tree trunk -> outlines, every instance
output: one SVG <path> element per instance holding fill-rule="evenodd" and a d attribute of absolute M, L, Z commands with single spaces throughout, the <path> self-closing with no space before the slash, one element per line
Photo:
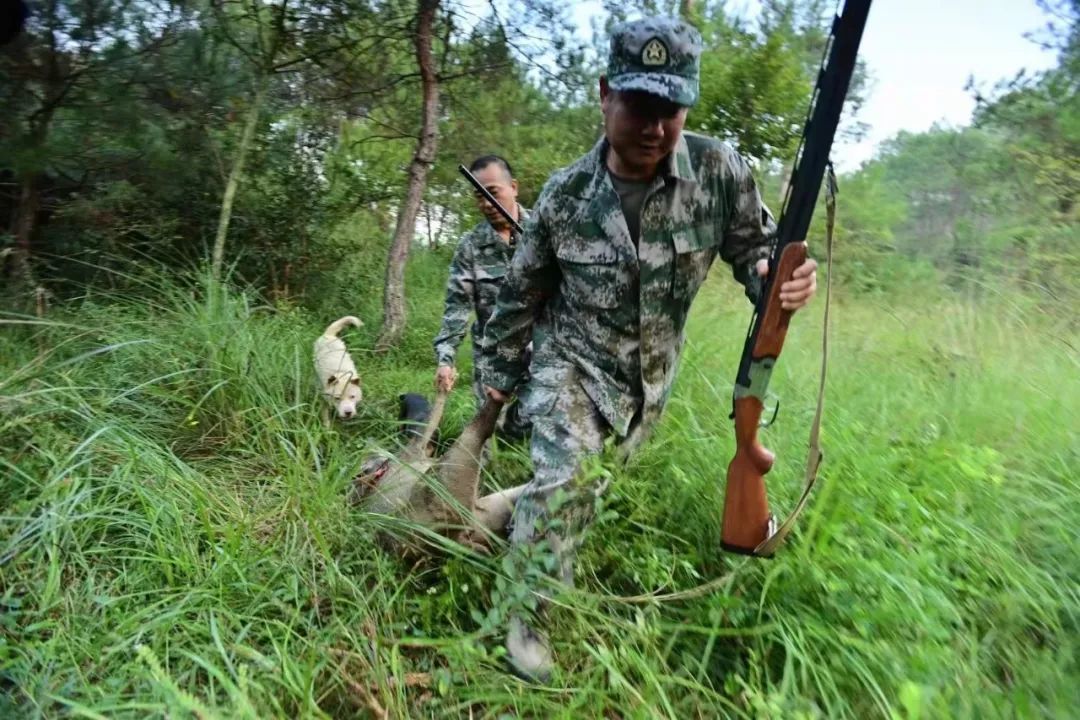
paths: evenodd
<path fill-rule="evenodd" d="M 682 19 L 693 24 L 693 20 L 692 16 L 694 3 L 693 0 L 680 0 L 679 5 L 679 14 Z"/>
<path fill-rule="evenodd" d="M 449 212 L 449 207 L 444 204 L 441 208 L 439 219 L 439 223 L 435 238 L 435 243 L 437 247 L 442 245 L 444 236 L 447 219 Z"/>
<path fill-rule="evenodd" d="M 424 203 L 425 214 L 426 230 L 428 242 L 428 249 L 434 249 L 434 241 L 432 227 L 432 220 L 431 203 Z"/>
<path fill-rule="evenodd" d="M 300 253 L 296 260 L 298 264 L 299 286 L 297 293 L 298 298 L 305 298 L 307 290 L 307 285 L 310 275 L 310 238 L 308 233 L 305 231 L 301 237 L 301 244 Z"/>
<path fill-rule="evenodd" d="M 32 237 L 40 204 L 40 193 L 37 183 L 37 177 L 35 173 L 26 176 L 21 180 L 19 197 L 13 226 L 14 244 L 6 260 L 0 255 L 0 275 L 6 277 L 7 290 L 13 302 L 29 305 L 30 292 L 35 283 L 31 267 L 32 247 Z"/>
<path fill-rule="evenodd" d="M 422 80 L 422 125 L 415 153 L 409 167 L 406 194 L 398 213 L 396 226 L 388 257 L 384 290 L 384 322 L 375 347 L 376 352 L 385 352 L 399 343 L 406 324 L 404 274 L 409 249 L 415 233 L 416 220 L 425 188 L 428 173 L 435 160 L 437 141 L 438 86 L 432 55 L 432 42 L 434 21 L 440 0 L 419 0 L 415 41 L 416 58 Z"/>
<path fill-rule="evenodd" d="M 33 238 L 41 205 L 41 187 L 46 179 L 44 173 L 37 169 L 31 169 L 21 175 L 19 194 L 13 225 L 14 242 L 8 263 L 0 262 L 0 277 L 6 276 L 9 295 L 19 304 L 30 305 L 30 293 L 36 284 L 31 263 L 33 252 Z M 55 93 L 52 89 L 40 117 L 30 124 L 27 144 L 37 154 L 41 153 L 47 139 L 55 106 Z"/>
<path fill-rule="evenodd" d="M 16 269 L 19 273 L 19 278 L 28 278 L 29 266 L 32 244 L 32 238 L 40 203 L 40 198 L 35 176 L 31 175 L 24 178 L 21 184 L 17 219 L 15 229 L 15 253 Z"/>
<path fill-rule="evenodd" d="M 212 251 L 211 274 L 214 284 L 220 283 L 224 258 L 225 243 L 230 222 L 233 204 L 246 157 L 253 137 L 264 96 L 266 81 L 264 77 L 260 80 L 242 132 L 240 143 L 225 187 L 218 226 Z"/>

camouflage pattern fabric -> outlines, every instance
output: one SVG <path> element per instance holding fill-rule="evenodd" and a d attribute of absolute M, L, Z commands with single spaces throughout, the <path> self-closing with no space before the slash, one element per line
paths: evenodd
<path fill-rule="evenodd" d="M 619 91 L 642 91 L 659 96 L 683 106 L 693 106 L 698 98 L 701 37 L 698 31 L 690 25 L 673 18 L 655 17 L 621 24 L 614 29 L 611 37 L 607 77 L 610 88 Z"/>
<path fill-rule="evenodd" d="M 530 543 L 541 532 L 551 539 L 565 580 L 587 515 L 571 510 L 600 489 L 583 487 L 575 477 L 584 456 L 600 452 L 606 438 L 615 434 L 624 458 L 642 441 L 661 414 L 671 389 L 684 340 L 684 327 L 690 305 L 718 255 L 751 292 L 754 263 L 768 255 L 768 237 L 776 228 L 744 160 L 724 143 L 685 131 L 674 152 L 665 160 L 642 205 L 640 239 L 635 249 L 605 163 L 608 144 L 602 139 L 589 154 L 549 179 L 528 222 L 483 338 L 483 383 L 504 390 L 514 389 L 525 370 L 521 355 L 539 307 L 546 311 L 546 340 L 532 357 L 530 382 L 522 397 L 533 425 L 531 451 L 535 472 L 526 494 L 516 505 L 511 538 L 516 543 Z M 565 497 L 552 505 L 561 488 Z"/>
<path fill-rule="evenodd" d="M 577 473 L 583 456 L 600 453 L 611 429 L 579 382 L 580 374 L 573 364 L 554 356 L 537 358 L 537 375 L 532 378 L 523 401 L 532 424 L 531 453 L 534 475 L 522 496 L 517 500 L 511 522 L 510 540 L 516 545 L 530 543 L 541 535 L 547 539 L 558 563 L 558 577 L 566 584 L 573 584 L 573 561 L 585 525 L 591 517 L 594 502 L 606 487 L 588 482 Z"/>
<path fill-rule="evenodd" d="M 607 140 L 601 140 L 588 155 L 550 178 L 530 218 L 498 299 L 497 308 L 485 326 L 482 363 L 484 384 L 511 391 L 526 371 L 521 354 L 531 335 L 532 319 L 542 307 L 548 324 L 544 349 L 573 363 L 581 372 L 581 384 L 617 436 L 628 436 L 635 429 L 638 441 L 660 415 L 670 393 L 684 338 L 683 331 L 690 306 L 717 255 L 732 266 L 736 279 L 747 285 L 756 261 L 768 255 L 767 237 L 776 228 L 744 160 L 724 143 L 685 131 L 672 154 L 665 160 L 643 203 L 638 247 L 631 241 L 618 197 L 605 166 Z M 534 374 L 544 354 L 539 349 L 532 363 Z"/>
<path fill-rule="evenodd" d="M 492 312 L 514 250 L 487 221 L 482 221 L 461 238 L 451 261 L 442 326 L 433 343 L 437 365 L 454 365 L 457 351 L 465 335 L 470 315 L 476 313 L 471 329 L 473 340 L 473 391 L 478 407 L 482 406 L 486 399 L 481 380 L 480 342 L 484 327 Z M 499 421 L 499 434 L 512 439 L 524 437 L 530 430 L 530 424 L 518 402 L 512 402 L 504 408 Z M 529 212 L 518 204 L 519 222 L 524 222 Z"/>
<path fill-rule="evenodd" d="M 434 347 L 437 365 L 454 365 L 457 350 L 467 331 L 469 318 L 475 311 L 476 317 L 471 329 L 476 356 L 484 326 L 490 317 L 514 250 L 487 221 L 482 221 L 461 238 L 451 261 L 442 326 L 434 341 Z M 529 213 L 519 205 L 519 222 L 524 222 Z"/>
<path fill-rule="evenodd" d="M 532 428 L 531 421 L 527 414 L 521 401 L 516 398 L 505 404 L 500 414 L 495 431 L 496 435 L 510 441 L 520 440 L 528 436 Z M 473 367 L 473 383 L 472 387 L 477 408 L 481 408 L 487 399 L 482 380 L 479 359 L 475 359 Z M 526 387 L 529 382 L 529 376 L 527 371 L 520 382 Z M 479 354 L 479 350 L 474 349 L 474 357 Z"/>

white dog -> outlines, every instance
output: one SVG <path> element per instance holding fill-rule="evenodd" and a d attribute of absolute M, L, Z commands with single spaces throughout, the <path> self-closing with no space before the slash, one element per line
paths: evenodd
<path fill-rule="evenodd" d="M 359 327 L 363 324 L 357 317 L 345 316 L 330 324 L 314 344 L 314 362 L 319 379 L 323 396 L 335 410 L 339 418 L 348 419 L 355 415 L 357 405 L 362 399 L 361 381 L 355 365 L 342 340 L 337 336 L 346 326 Z"/>

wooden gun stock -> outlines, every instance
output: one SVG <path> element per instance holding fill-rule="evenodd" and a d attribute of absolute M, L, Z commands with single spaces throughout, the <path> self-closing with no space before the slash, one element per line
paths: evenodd
<path fill-rule="evenodd" d="M 728 468 L 721 541 L 724 550 L 742 554 L 755 554 L 755 549 L 770 536 L 770 517 L 764 477 L 772 467 L 774 455 L 761 445 L 757 437 L 763 407 L 760 399 L 751 395 L 734 400 L 736 453 Z M 789 323 L 793 313 L 781 307 L 780 292 L 781 285 L 791 279 L 793 272 L 807 259 L 806 243 L 792 243 L 783 250 L 774 279 L 769 285 L 769 294 L 753 348 L 752 358 L 756 361 L 778 357 L 782 349 Z"/>
<path fill-rule="evenodd" d="M 750 396 L 735 401 L 735 419 L 736 453 L 728 467 L 721 540 L 723 549 L 740 554 L 753 554 L 754 549 L 769 536 L 771 515 L 769 511 L 764 477 L 773 466 L 774 455 L 761 445 L 756 436 L 762 412 L 762 404 L 757 398 Z"/>

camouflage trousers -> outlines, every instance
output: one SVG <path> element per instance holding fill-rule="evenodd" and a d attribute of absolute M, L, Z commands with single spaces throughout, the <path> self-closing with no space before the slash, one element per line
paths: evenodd
<path fill-rule="evenodd" d="M 516 504 L 511 521 L 510 539 L 515 553 L 544 539 L 554 557 L 554 569 L 558 579 L 569 585 L 573 585 L 573 563 L 582 533 L 592 517 L 595 503 L 607 486 L 606 481 L 581 473 L 582 460 L 601 453 L 612 429 L 580 384 L 578 371 L 568 362 L 554 374 L 561 380 L 553 385 L 532 383 L 527 394 L 526 410 L 532 422 L 531 457 L 534 468 L 533 478 Z"/>

